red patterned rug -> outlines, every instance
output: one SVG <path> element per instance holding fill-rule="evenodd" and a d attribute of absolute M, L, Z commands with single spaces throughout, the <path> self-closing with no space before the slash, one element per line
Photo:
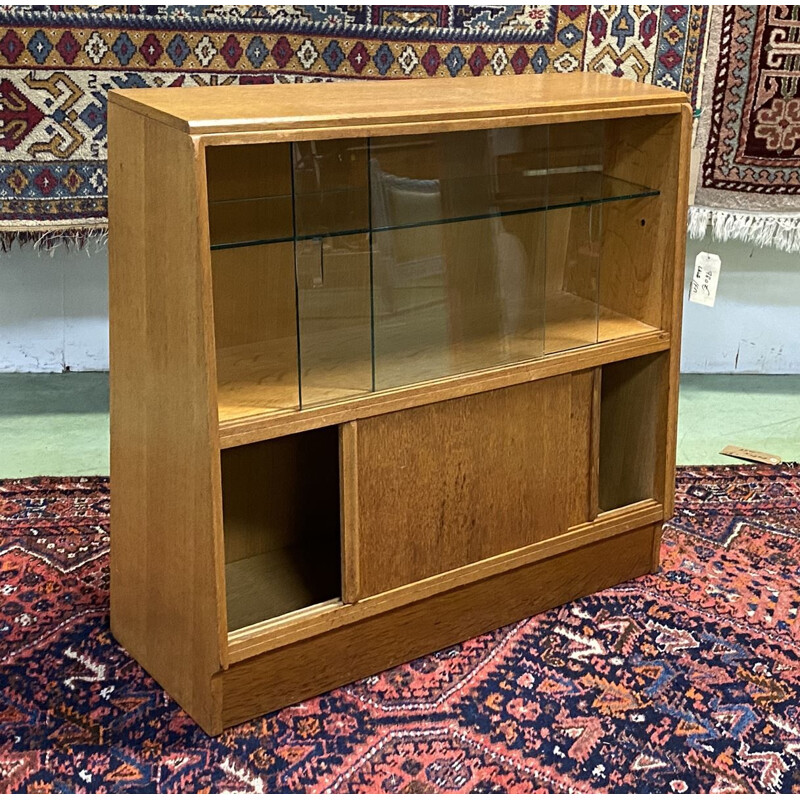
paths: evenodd
<path fill-rule="evenodd" d="M 361 792 L 698 791 L 800 791 L 800 467 L 786 466 L 690 468 L 679 472 L 677 514 L 664 533 L 661 573 L 616 587 L 233 729 L 214 740 L 206 736 L 115 643 L 108 630 L 108 485 L 105 479 L 37 479 L 0 482 L 0 791 L 344 791 Z"/>

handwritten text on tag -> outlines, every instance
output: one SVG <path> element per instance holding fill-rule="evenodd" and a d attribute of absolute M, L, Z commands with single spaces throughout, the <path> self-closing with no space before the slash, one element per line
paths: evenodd
<path fill-rule="evenodd" d="M 690 302 L 694 302 L 710 307 L 714 306 L 721 265 L 721 260 L 719 256 L 713 253 L 699 252 L 696 258 L 690 289 L 689 298 Z"/>

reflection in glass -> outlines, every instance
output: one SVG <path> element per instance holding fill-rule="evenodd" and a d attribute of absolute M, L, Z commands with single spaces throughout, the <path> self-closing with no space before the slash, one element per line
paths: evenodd
<path fill-rule="evenodd" d="M 551 146 L 548 151 L 547 271 L 547 285 L 545 301 L 546 353 L 554 353 L 593 343 L 598 340 L 598 295 L 600 260 L 600 226 L 602 218 L 602 205 L 575 203 L 571 200 L 601 196 L 604 185 L 602 170 L 605 156 L 604 122 L 594 122 L 551 126 Z"/>
<path fill-rule="evenodd" d="M 471 131 L 429 136 L 376 138 L 371 144 L 373 251 L 373 302 L 375 389 L 383 389 L 542 356 L 543 348 L 542 296 L 544 275 L 544 239 L 536 213 L 514 214 L 529 204 L 543 205 L 540 182 L 535 186 L 536 195 L 508 197 L 505 170 L 508 152 L 519 152 L 523 144 L 518 128 L 495 131 Z M 525 142 L 528 168 L 540 170 L 546 161 L 547 128 L 538 128 L 534 137 Z"/>

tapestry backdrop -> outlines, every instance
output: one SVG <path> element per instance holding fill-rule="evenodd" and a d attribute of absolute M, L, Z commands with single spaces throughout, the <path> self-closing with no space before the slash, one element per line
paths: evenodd
<path fill-rule="evenodd" d="M 106 226 L 106 93 L 113 88 L 288 82 L 327 79 L 468 78 L 472 76 L 593 70 L 682 90 L 696 98 L 708 9 L 701 6 L 382 6 L 7 6 L 0 10 L 0 240 L 6 247 L 15 239 L 54 242 L 69 238 L 77 242 Z"/>
<path fill-rule="evenodd" d="M 718 6 L 713 9 L 708 34 L 708 51 L 702 95 L 702 111 L 696 146 L 699 171 L 695 202 L 690 218 L 691 232 L 702 234 L 710 220 L 718 239 L 739 238 L 759 245 L 770 244 L 795 252 L 800 251 L 800 5 L 762 5 L 758 6 Z"/>

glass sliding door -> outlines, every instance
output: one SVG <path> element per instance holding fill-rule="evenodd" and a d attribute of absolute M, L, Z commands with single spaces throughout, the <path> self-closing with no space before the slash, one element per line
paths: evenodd
<path fill-rule="evenodd" d="M 516 169 L 510 156 L 515 155 L 532 169 L 545 174 L 548 129 L 540 128 L 526 138 L 521 129 L 471 131 L 409 137 L 373 138 L 370 161 L 373 238 L 373 303 L 375 386 L 379 390 L 539 357 L 543 353 L 544 219 L 541 213 L 546 206 L 546 177 L 523 197 L 512 190 L 508 173 Z"/>
<path fill-rule="evenodd" d="M 372 363 L 369 193 L 366 139 L 338 140 L 297 142 L 292 147 L 294 198 L 294 223 L 298 318 L 298 345 L 301 403 L 304 408 L 369 393 L 373 388 Z"/>
<path fill-rule="evenodd" d="M 208 194 L 220 420 L 291 411 L 344 401 L 381 391 L 531 360 L 603 341 L 652 331 L 658 308 L 649 296 L 639 302 L 637 291 L 650 285 L 637 274 L 648 274 L 647 237 L 658 233 L 659 192 L 613 176 L 624 150 L 608 139 L 619 138 L 619 126 L 590 121 L 580 123 L 264 144 L 207 147 Z M 630 292 L 621 277 L 602 279 L 601 272 L 634 276 Z"/>
<path fill-rule="evenodd" d="M 218 411 L 220 422 L 258 414 L 283 412 L 299 408 L 296 335 L 297 329 L 293 261 L 292 194 L 289 144 L 208 147 L 206 157 L 218 389 Z"/>

